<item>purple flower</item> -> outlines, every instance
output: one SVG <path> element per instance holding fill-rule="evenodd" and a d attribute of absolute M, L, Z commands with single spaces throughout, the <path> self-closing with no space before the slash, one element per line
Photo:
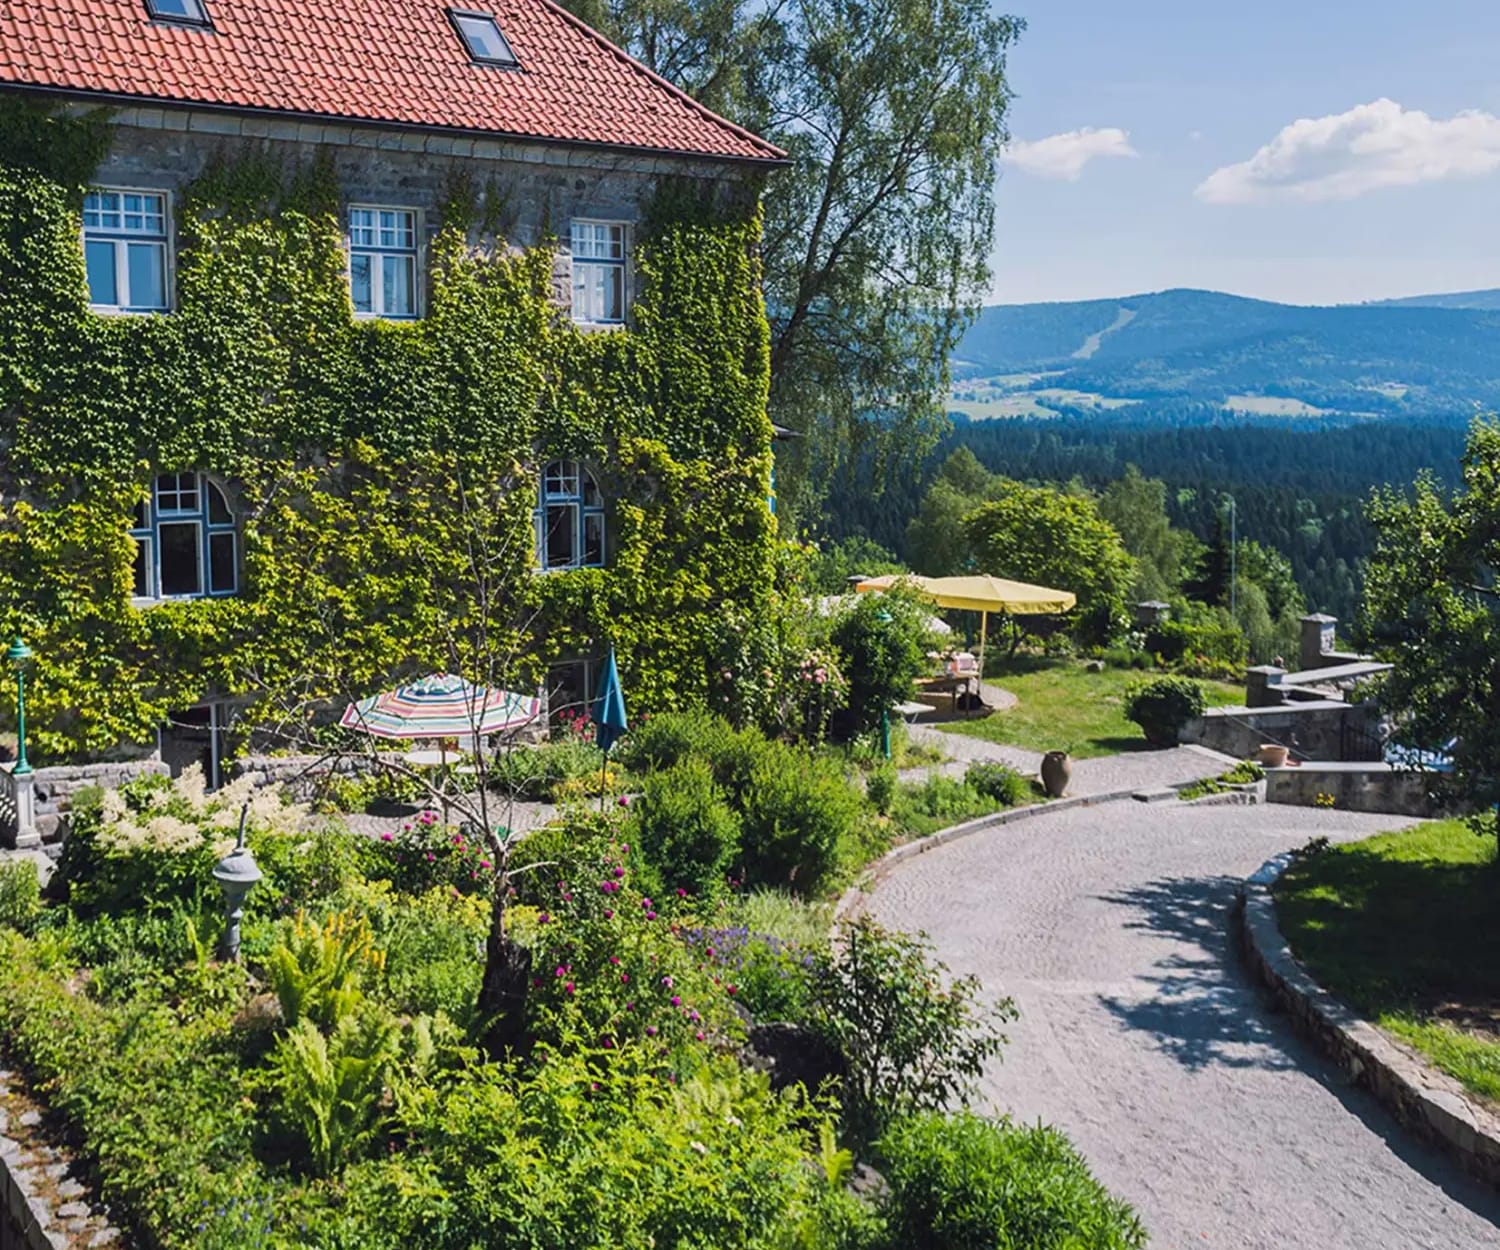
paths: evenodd
<path fill-rule="evenodd" d="M 674 983 L 673 978 L 669 975 L 664 975 L 661 979 L 661 984 L 667 988 L 672 988 Z"/>
<path fill-rule="evenodd" d="M 681 996 L 673 995 L 670 1000 L 671 1004 L 674 1008 L 681 1006 Z"/>
<path fill-rule="evenodd" d="M 380 841 L 388 842 L 393 840 L 393 835 L 389 832 L 385 832 L 380 835 Z"/>
<path fill-rule="evenodd" d="M 655 1025 L 648 1025 L 645 1031 L 648 1036 L 655 1037 L 659 1031 Z"/>

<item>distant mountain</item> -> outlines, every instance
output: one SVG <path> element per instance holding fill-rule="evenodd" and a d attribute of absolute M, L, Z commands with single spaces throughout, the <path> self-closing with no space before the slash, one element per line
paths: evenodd
<path fill-rule="evenodd" d="M 957 407 L 971 416 L 1014 415 L 1053 408 L 1119 407 L 1121 402 L 1181 400 L 1278 415 L 1336 412 L 1372 415 L 1463 416 L 1476 406 L 1500 408 L 1500 290 L 1377 304 L 1324 307 L 1292 306 L 1199 290 L 1173 290 L 1109 300 L 986 307 L 960 344 L 955 361 Z"/>
<path fill-rule="evenodd" d="M 1424 307 L 1493 310 L 1500 310 L 1500 288 L 1463 292 L 1414 296 L 1373 302 L 1373 306 L 1398 307 Z"/>

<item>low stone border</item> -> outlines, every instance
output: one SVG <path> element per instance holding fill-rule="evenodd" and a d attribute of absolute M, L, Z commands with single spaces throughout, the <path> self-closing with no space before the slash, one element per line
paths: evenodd
<path fill-rule="evenodd" d="M 1233 922 L 1239 942 L 1254 974 L 1288 1012 L 1297 1030 L 1317 1042 L 1352 1082 L 1368 1089 L 1415 1135 L 1438 1146 L 1471 1175 L 1500 1188 L 1500 1117 L 1473 1102 L 1457 1081 L 1436 1070 L 1319 986 L 1296 961 L 1278 928 L 1271 887 L 1294 858 L 1287 853 L 1269 861 L 1239 887 Z"/>
<path fill-rule="evenodd" d="M 985 832 L 1005 825 L 1055 812 L 1133 798 L 1141 791 L 1137 786 L 1105 792 L 1074 796 L 1005 810 L 973 819 L 897 847 L 864 868 L 858 881 L 842 894 L 834 908 L 831 930 L 835 935 L 840 921 L 853 916 L 865 896 L 899 863 L 961 838 Z"/>
<path fill-rule="evenodd" d="M 0 1246 L 7 1250 L 91 1250 L 96 1247 L 122 1247 L 121 1231 L 109 1225 L 101 1210 L 90 1201 L 89 1189 L 75 1178 L 73 1162 L 54 1146 L 38 1142 L 27 1130 L 34 1130 L 42 1118 L 34 1099 L 25 1097 L 13 1072 L 0 1067 L 0 1105 L 0 1126 Z M 17 1094 L 24 1095 L 20 1105 L 33 1107 L 16 1115 L 16 1126 L 23 1131 L 23 1141 L 9 1136 Z"/>

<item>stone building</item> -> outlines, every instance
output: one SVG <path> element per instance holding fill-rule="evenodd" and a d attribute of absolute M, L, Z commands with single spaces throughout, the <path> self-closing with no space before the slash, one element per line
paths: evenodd
<path fill-rule="evenodd" d="M 263 638 L 288 677 L 296 662 L 262 605 L 299 556 L 277 549 L 257 465 L 316 466 L 372 441 L 386 458 L 460 450 L 490 465 L 517 460 L 529 492 L 533 574 L 557 574 L 556 585 L 528 590 L 547 629 L 532 657 L 560 702 L 587 692 L 608 620 L 620 634 L 624 667 L 663 703 L 701 683 L 712 614 L 751 591 L 742 551 L 702 547 L 721 529 L 767 549 L 771 426 L 765 415 L 764 326 L 752 238 L 760 186 L 784 154 L 660 80 L 551 0 L 502 0 L 470 10 L 435 0 L 359 0 L 334 7 L 297 0 L 28 0 L 0 18 L 1 204 L 11 236 L 0 260 L 0 373 L 26 379 L 0 388 L 0 627 L 24 629 L 38 650 L 37 731 L 53 758 L 107 754 L 157 719 L 169 764 L 200 758 L 217 773 L 225 728 L 249 681 L 235 657 Z M 17 500 L 59 519 L 65 505 L 117 518 L 129 575 L 103 555 L 82 604 L 55 591 L 60 572 L 39 556 L 41 525 Z M 739 475 L 714 503 L 720 524 L 693 536 L 640 466 L 656 455 L 683 475 L 731 465 Z M 507 329 L 492 289 L 526 277 L 499 262 L 543 254 L 548 318 Z M 690 272 L 695 244 L 737 230 L 708 282 Z M 661 643 L 651 597 L 671 606 L 696 641 Z M 616 550 L 649 534 L 660 548 L 649 561 Z M 707 568 L 688 590 L 666 581 L 675 569 Z M 485 308 L 495 331 L 464 327 L 469 308 Z M 511 372 L 486 360 L 485 332 Z M 318 275 L 336 245 L 336 281 Z M 72 257 L 47 249 L 67 235 Z M 286 188 L 319 188 L 300 202 Z"/>

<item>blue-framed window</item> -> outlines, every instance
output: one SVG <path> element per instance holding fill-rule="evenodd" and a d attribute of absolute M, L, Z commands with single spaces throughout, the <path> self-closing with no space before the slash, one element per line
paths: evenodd
<path fill-rule="evenodd" d="M 236 521 L 223 489 L 206 475 L 198 472 L 162 473 L 153 478 L 149 498 L 138 504 L 130 535 L 136 542 L 134 593 L 137 599 L 151 600 L 233 595 L 239 590 L 239 536 Z"/>
<path fill-rule="evenodd" d="M 416 211 L 407 209 L 369 206 L 352 206 L 349 210 L 350 275 L 351 296 L 356 316 L 401 320 L 415 319 L 418 314 L 418 227 Z"/>
<path fill-rule="evenodd" d="M 153 313 L 168 311 L 170 303 L 168 250 L 169 234 L 169 207 L 166 193 L 116 188 L 90 188 L 85 195 L 83 210 L 83 237 L 90 307 L 101 312 Z"/>
<path fill-rule="evenodd" d="M 572 314 L 575 321 L 586 324 L 621 325 L 626 317 L 627 295 L 628 226 L 621 222 L 574 220 L 571 226 L 571 258 L 573 278 Z"/>
<path fill-rule="evenodd" d="M 604 566 L 606 557 L 606 531 L 603 499 L 593 475 L 581 463 L 571 460 L 557 460 L 546 465 L 542 474 L 535 518 L 537 566 L 545 570 Z"/>

